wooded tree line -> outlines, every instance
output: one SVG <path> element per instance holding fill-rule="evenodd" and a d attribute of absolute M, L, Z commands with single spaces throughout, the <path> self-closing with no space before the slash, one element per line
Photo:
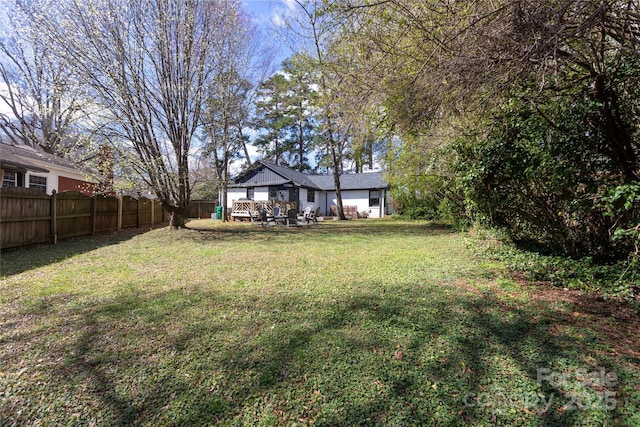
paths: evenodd
<path fill-rule="evenodd" d="M 198 161 L 215 174 L 217 185 L 226 186 L 233 161 L 249 161 L 249 133 L 256 133 L 254 144 L 262 154 L 299 170 L 320 169 L 334 173 L 339 194 L 339 174 L 383 163 L 400 210 L 413 216 L 449 219 L 465 225 L 477 221 L 505 228 L 514 239 L 551 251 L 606 260 L 623 258 L 638 248 L 640 169 L 638 162 L 640 67 L 640 8 L 637 0 L 498 0 L 419 2 L 408 0 L 299 0 L 281 32 L 294 42 L 295 54 L 284 63 L 280 73 L 270 72 L 254 26 L 237 1 L 139 0 L 133 2 L 17 0 L 12 23 L 21 30 L 3 38 L 2 77 L 7 87 L 26 89 L 2 96 L 20 120 L 12 122 L 2 115 L 0 125 L 8 137 L 34 141 L 44 147 L 83 146 L 80 129 L 91 127 L 95 140 L 107 140 L 127 149 L 119 151 L 179 219 L 194 189 Z M 41 83 L 59 88 L 54 92 L 39 89 Z"/>
<path fill-rule="evenodd" d="M 575 256 L 592 256 L 602 260 L 623 257 L 638 246 L 640 93 L 640 9 L 637 1 L 598 0 L 589 2 L 570 0 L 412 2 L 408 0 L 358 0 L 330 4 L 326 10 L 344 25 L 331 44 L 336 72 L 342 74 L 344 96 L 364 97 L 364 106 L 383 106 L 385 128 L 401 138 L 387 153 L 387 168 L 400 202 L 433 217 L 447 216 L 457 221 L 482 221 L 505 228 L 517 240 Z"/>

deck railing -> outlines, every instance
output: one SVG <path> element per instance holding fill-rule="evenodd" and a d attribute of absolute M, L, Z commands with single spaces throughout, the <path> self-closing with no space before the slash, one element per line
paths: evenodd
<path fill-rule="evenodd" d="M 265 209 L 268 215 L 272 215 L 274 206 L 279 206 L 281 211 L 281 215 L 285 216 L 289 208 L 297 209 L 297 202 L 277 201 L 274 200 L 266 201 L 240 200 L 242 201 L 232 201 L 232 210 L 231 214 L 232 220 L 249 218 L 249 211 L 255 214 L 261 209 Z"/>

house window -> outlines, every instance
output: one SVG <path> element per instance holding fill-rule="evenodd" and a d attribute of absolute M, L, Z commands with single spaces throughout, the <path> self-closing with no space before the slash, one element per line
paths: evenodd
<path fill-rule="evenodd" d="M 289 189 L 282 189 L 282 188 L 277 191 L 277 195 L 276 200 L 281 201 L 289 201 Z"/>
<path fill-rule="evenodd" d="M 17 185 L 17 173 L 15 172 L 9 172 L 5 171 L 3 175 L 3 178 L 2 187 L 16 187 Z"/>
<path fill-rule="evenodd" d="M 308 190 L 307 193 L 307 202 L 315 202 L 315 191 L 311 190 Z"/>
<path fill-rule="evenodd" d="M 252 200 L 254 200 L 254 188 L 247 188 L 247 199 Z"/>
<path fill-rule="evenodd" d="M 370 190 L 369 199 L 369 206 L 372 207 L 379 207 L 380 205 L 380 191 L 378 190 Z"/>
<path fill-rule="evenodd" d="M 47 178 L 45 177 L 31 175 L 30 177 L 29 175 L 29 188 L 30 188 L 42 191 L 46 193 L 47 189 Z"/>

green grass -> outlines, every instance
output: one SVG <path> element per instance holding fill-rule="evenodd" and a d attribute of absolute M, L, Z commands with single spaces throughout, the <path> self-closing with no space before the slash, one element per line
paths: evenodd
<path fill-rule="evenodd" d="M 463 234 L 429 223 L 377 220 L 322 223 L 294 229 L 199 221 L 190 221 L 188 231 L 159 229 L 136 235 L 116 234 L 2 253 L 0 292 L 0 425 L 352 425 L 640 425 L 640 363 L 637 316 L 629 307 L 512 278 L 501 263 L 474 255 Z M 539 370 L 564 374 L 566 378 L 537 382 Z M 617 376 L 616 381 L 602 381 L 601 372 Z M 575 409 L 570 395 L 584 406 Z"/>

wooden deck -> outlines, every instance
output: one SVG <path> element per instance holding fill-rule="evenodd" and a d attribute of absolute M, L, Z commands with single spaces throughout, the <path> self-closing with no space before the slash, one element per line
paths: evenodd
<path fill-rule="evenodd" d="M 233 201 L 233 205 L 231 215 L 231 221 L 241 220 L 239 221 L 250 220 L 249 211 L 255 214 L 260 209 L 265 209 L 268 215 L 272 215 L 273 209 L 275 206 L 279 206 L 281 211 L 281 215 L 286 216 L 287 210 L 292 208 L 296 209 L 297 205 L 296 202 L 272 201 L 255 201 L 248 200 L 244 201 Z"/>

